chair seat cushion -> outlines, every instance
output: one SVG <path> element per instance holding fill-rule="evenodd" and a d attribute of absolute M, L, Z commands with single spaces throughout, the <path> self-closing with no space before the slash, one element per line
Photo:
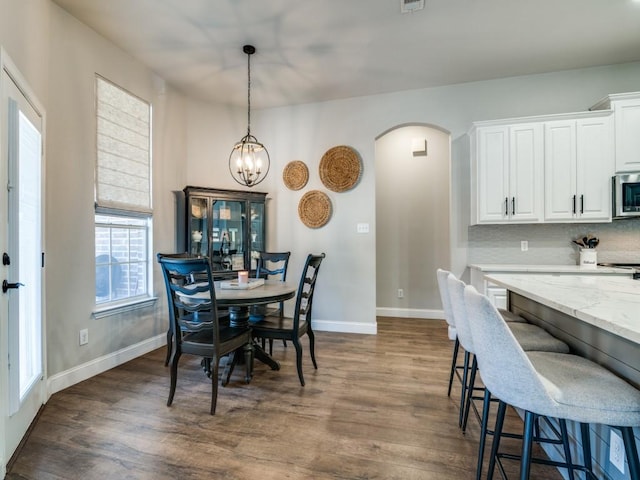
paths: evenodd
<path fill-rule="evenodd" d="M 528 352 L 533 351 L 539 351 L 563 353 L 569 353 L 569 348 L 566 343 L 552 336 L 542 328 L 532 324 L 526 323 L 520 323 L 514 322 L 508 324 L 509 328 L 524 351 Z"/>
<path fill-rule="evenodd" d="M 608 370 L 591 361 L 575 355 L 541 352 L 529 352 L 528 356 L 544 386 L 549 396 L 557 403 L 555 411 L 540 411 L 536 413 L 587 423 L 598 423 L 619 426 L 640 426 L 640 391 L 635 388 Z"/>
<path fill-rule="evenodd" d="M 499 308 L 498 310 L 500 314 L 506 322 L 510 322 L 525 323 L 527 322 L 527 320 L 520 316 L 510 311 L 505 309 Z"/>
<path fill-rule="evenodd" d="M 259 337 L 260 332 L 264 332 L 267 334 L 270 332 L 282 332 L 293 331 L 293 318 L 276 315 L 277 316 L 266 316 L 261 320 L 251 324 L 253 332 Z M 306 331 L 306 319 L 300 318 L 298 330 L 302 332 Z"/>

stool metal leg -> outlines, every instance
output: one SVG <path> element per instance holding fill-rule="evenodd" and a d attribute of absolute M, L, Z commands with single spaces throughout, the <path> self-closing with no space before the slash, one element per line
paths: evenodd
<path fill-rule="evenodd" d="M 451 368 L 448 387 L 447 396 L 450 396 L 455 372 L 456 371 L 457 361 L 459 346 L 459 341 L 457 335 L 454 343 L 453 350 Z"/>
<path fill-rule="evenodd" d="M 567 466 L 568 472 L 568 476 L 570 480 L 574 480 L 574 471 L 569 444 L 569 439 L 566 421 L 565 419 L 559 419 L 559 423 L 561 432 L 561 438 L 564 451 L 565 459 Z"/>
<path fill-rule="evenodd" d="M 505 414 L 507 406 L 503 401 L 499 401 L 498 409 L 494 431 L 493 441 L 492 446 L 490 460 L 488 468 L 487 476 L 487 480 L 492 480 L 495 468 L 504 421 Z"/>
<path fill-rule="evenodd" d="M 520 480 L 529 480 L 531 462 L 532 452 L 533 431 L 534 431 L 535 416 L 532 412 L 526 411 L 525 414 L 525 419 L 523 435 L 522 452 L 520 474 Z"/>
<path fill-rule="evenodd" d="M 629 468 L 630 478 L 635 479 L 640 478 L 640 462 L 634 436 L 632 427 L 618 427 L 621 431 L 625 447 L 625 451 Z"/>
<path fill-rule="evenodd" d="M 590 429 L 589 424 L 584 423 L 580 423 L 581 438 L 583 454 L 583 464 L 587 470 L 587 471 L 592 472 L 592 457 L 590 443 Z"/>
<path fill-rule="evenodd" d="M 476 480 L 481 480 L 484 453 L 485 449 L 488 426 L 489 413 L 491 401 L 491 394 L 489 390 L 485 389 L 484 395 L 483 406 L 483 411 L 481 425 L 481 431 L 480 435 L 478 456 L 477 465 L 476 476 Z"/>
<path fill-rule="evenodd" d="M 474 354 L 469 378 L 469 382 L 464 409 L 463 420 L 461 427 L 463 433 L 465 433 L 469 415 L 469 411 L 471 410 L 471 404 L 473 400 L 474 391 L 475 385 L 475 380 L 477 372 L 477 359 Z"/>
<path fill-rule="evenodd" d="M 470 353 L 465 350 L 464 359 L 464 364 L 462 382 L 461 395 L 460 402 L 459 423 L 459 427 L 463 426 L 462 425 L 464 410 L 465 400 L 467 393 L 467 381 L 469 369 L 469 365 Z"/>

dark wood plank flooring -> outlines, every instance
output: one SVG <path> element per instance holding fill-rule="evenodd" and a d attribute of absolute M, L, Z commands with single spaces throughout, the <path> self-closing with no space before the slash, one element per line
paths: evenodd
<path fill-rule="evenodd" d="M 179 372 L 177 392 L 172 407 L 166 406 L 169 383 L 168 369 L 163 366 L 165 350 L 161 349 L 52 395 L 7 475 L 7 480 L 101 479 L 399 479 L 474 479 L 479 431 L 477 422 L 471 418 L 466 436 L 457 427 L 459 386 L 456 382 L 450 399 L 446 392 L 452 344 L 447 338 L 445 322 L 413 319 L 378 318 L 378 336 L 339 333 L 317 332 L 316 353 L 320 370 L 314 371 L 308 356 L 307 340 L 303 338 L 305 387 L 298 385 L 294 348 L 276 341 L 273 355 L 282 365 L 281 371 L 272 371 L 258 362 L 250 385 L 243 382 L 242 368 L 236 370 L 228 387 L 220 388 L 216 416 L 209 416 L 210 384 L 195 357 L 183 356 Z M 532 477 L 541 480 L 562 478 L 553 468 L 535 466 Z M 521 421 L 512 411 L 508 420 L 511 431 L 521 428 Z M 509 469 L 516 476 L 517 464 Z"/>

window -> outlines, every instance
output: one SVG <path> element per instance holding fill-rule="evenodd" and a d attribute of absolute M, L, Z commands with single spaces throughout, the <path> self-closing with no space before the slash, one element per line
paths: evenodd
<path fill-rule="evenodd" d="M 106 215 L 96 214 L 95 240 L 96 244 L 96 304 L 118 301 L 135 297 L 146 296 L 148 291 L 147 274 L 149 267 L 148 250 L 149 238 L 149 219 L 124 216 Z"/>
<path fill-rule="evenodd" d="M 95 298 L 97 311 L 114 313 L 138 304 L 143 305 L 151 299 L 151 238 L 152 214 L 151 191 L 151 109 L 149 104 L 101 77 L 96 76 L 96 100 L 97 154 L 95 184 L 96 213 L 95 218 L 95 257 L 96 271 Z"/>

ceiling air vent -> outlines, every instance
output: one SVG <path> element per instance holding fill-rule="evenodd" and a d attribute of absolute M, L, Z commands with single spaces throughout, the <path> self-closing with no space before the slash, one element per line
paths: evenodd
<path fill-rule="evenodd" d="M 425 5 L 425 0 L 400 0 L 401 6 L 401 13 L 411 13 L 415 11 L 423 9 Z"/>

